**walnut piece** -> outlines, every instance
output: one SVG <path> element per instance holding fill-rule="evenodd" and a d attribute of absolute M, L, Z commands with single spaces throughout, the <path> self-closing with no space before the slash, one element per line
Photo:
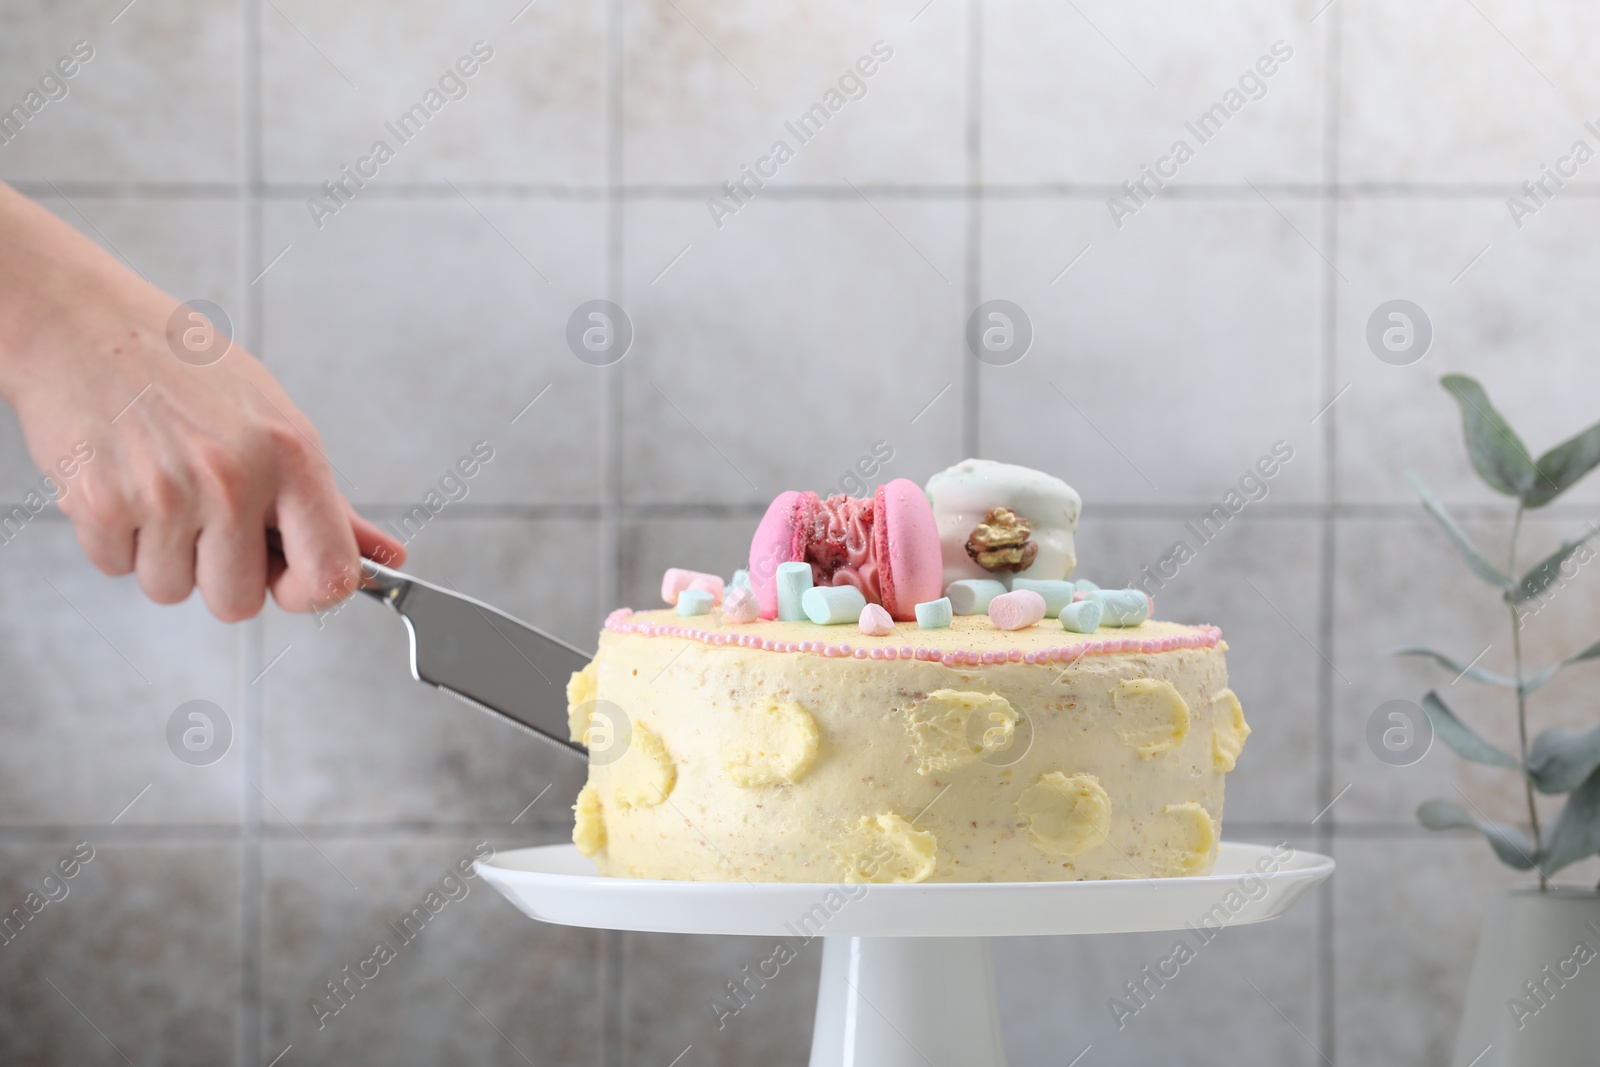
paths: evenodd
<path fill-rule="evenodd" d="M 983 523 L 977 526 L 967 540 L 965 548 L 971 558 L 988 571 L 1022 571 L 1031 565 L 1037 555 L 1039 546 L 1030 540 L 1031 524 L 1027 518 L 1006 507 L 997 507 L 988 512 Z"/>

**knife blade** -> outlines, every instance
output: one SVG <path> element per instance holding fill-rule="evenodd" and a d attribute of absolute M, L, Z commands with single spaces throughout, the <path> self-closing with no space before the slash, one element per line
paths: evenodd
<path fill-rule="evenodd" d="M 486 603 L 364 559 L 362 591 L 388 604 L 404 619 L 410 639 L 410 666 L 414 677 L 497 717 L 586 761 L 589 751 L 581 744 L 568 740 L 566 685 L 572 673 L 586 667 L 592 656 Z"/>

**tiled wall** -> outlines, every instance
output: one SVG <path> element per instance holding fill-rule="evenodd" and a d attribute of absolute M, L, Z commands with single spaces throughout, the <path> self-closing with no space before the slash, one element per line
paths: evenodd
<path fill-rule="evenodd" d="M 585 645 L 611 605 L 649 603 L 664 565 L 732 570 L 764 502 L 784 487 L 828 488 L 878 439 L 895 447 L 886 475 L 917 478 L 973 452 L 1059 471 L 1084 494 L 1083 572 L 1119 581 L 1154 563 L 1279 440 L 1294 459 L 1157 597 L 1163 616 L 1220 623 L 1255 735 L 1230 785 L 1228 836 L 1332 851 L 1342 866 L 1331 884 L 1274 925 L 1231 930 L 1120 1031 L 1104 1004 L 1140 967 L 1168 953 L 1170 936 L 1008 940 L 996 946 L 1001 997 L 1014 1064 L 1444 1063 L 1487 894 L 1512 881 L 1478 841 L 1415 829 L 1415 803 L 1459 786 L 1500 817 L 1516 817 L 1511 784 L 1438 751 L 1406 769 L 1379 763 L 1364 740 L 1372 709 L 1450 679 L 1381 653 L 1420 639 L 1505 667 L 1503 619 L 1412 501 L 1401 470 L 1416 467 L 1487 544 L 1505 547 L 1504 511 L 1470 474 L 1440 373 L 1475 373 L 1539 449 L 1600 415 L 1592 322 L 1600 185 L 1583 173 L 1519 230 L 1504 200 L 1600 116 L 1599 13 L 1577 2 L 1290 0 L 716 4 L 698 0 L 505 0 L 493 3 L 13 0 L 0 6 L 0 104 L 9 108 L 73 41 L 91 41 L 95 59 L 0 154 L 0 173 L 175 295 L 216 301 L 321 430 L 347 495 L 374 518 L 394 518 L 480 438 L 496 451 L 470 492 L 414 540 L 412 565 Z M 319 623 L 278 613 L 224 628 L 191 603 L 159 609 L 81 560 L 68 525 L 52 513 L 0 549 L 0 906 L 9 909 L 80 839 L 96 853 L 70 890 L 0 950 L 0 1060 L 7 1063 L 789 1065 L 805 1063 L 817 960 L 808 958 L 719 1033 L 706 1003 L 763 942 L 601 933 L 535 925 L 477 884 L 320 1030 L 308 1003 L 481 840 L 501 849 L 564 838 L 578 769 L 543 747 L 408 681 L 400 623 L 366 600 Z M 316 227 L 305 203 L 482 38 L 494 56 L 349 205 Z M 881 39 L 894 55 L 752 201 L 716 226 L 705 203 Z M 1152 202 L 1114 226 L 1105 201 L 1168 148 L 1278 40 L 1293 52 Z M 575 360 L 562 336 L 571 309 L 598 296 L 624 304 L 637 330 L 629 356 L 603 370 Z M 1023 306 L 1037 338 L 1018 364 L 980 365 L 962 343 L 967 314 L 993 297 Z M 163 732 L 174 707 L 193 698 L 221 705 L 236 735 L 226 758 L 203 768 L 173 758 Z M 1421 363 L 1390 367 L 1366 347 L 1368 315 L 1394 297 L 1424 306 L 1436 337 Z M 1584 575 L 1529 626 L 1536 658 L 1573 651 L 1600 632 L 1592 579 Z M 1592 486 L 1528 524 L 1530 560 L 1598 510 Z M 9 415 L 0 427 L 0 494 L 9 502 L 35 477 Z M 1592 720 L 1576 674 L 1543 694 L 1542 722 Z M 1507 741 L 1506 708 L 1466 691 L 1451 699 Z"/>

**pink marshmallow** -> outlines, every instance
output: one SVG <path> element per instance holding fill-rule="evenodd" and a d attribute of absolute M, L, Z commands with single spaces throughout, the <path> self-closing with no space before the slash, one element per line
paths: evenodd
<path fill-rule="evenodd" d="M 709 575 L 702 575 L 695 578 L 690 584 L 689 589 L 710 593 L 713 597 L 715 602 L 719 602 L 724 599 L 725 583 L 720 577 Z"/>
<path fill-rule="evenodd" d="M 759 601 L 753 590 L 741 585 L 728 590 L 722 605 L 722 618 L 725 623 L 743 624 L 755 622 L 759 616 Z"/>
<path fill-rule="evenodd" d="M 1024 589 L 1013 591 L 997 596 L 990 602 L 988 615 L 992 623 L 1000 629 L 1012 631 L 1036 624 L 1044 618 L 1047 609 L 1044 597 L 1036 591 Z"/>
<path fill-rule="evenodd" d="M 894 622 L 888 611 L 882 605 L 869 603 L 861 611 L 858 622 L 859 632 L 873 636 L 888 636 L 895 632 Z"/>
<path fill-rule="evenodd" d="M 676 605 L 679 593 L 690 588 L 712 594 L 714 602 L 721 602 L 724 595 L 724 582 L 721 577 L 680 568 L 669 568 L 664 573 L 662 585 L 662 598 L 667 604 Z"/>

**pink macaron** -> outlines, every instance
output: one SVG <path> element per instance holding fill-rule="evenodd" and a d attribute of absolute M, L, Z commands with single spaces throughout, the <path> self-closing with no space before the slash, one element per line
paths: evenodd
<path fill-rule="evenodd" d="M 878 488 L 872 498 L 820 497 L 816 493 L 789 491 L 779 495 L 768 508 L 752 540 L 749 571 L 763 619 L 777 618 L 776 569 L 785 562 L 807 562 L 812 565 L 814 582 L 819 585 L 854 584 L 871 603 L 881 604 L 895 620 L 912 621 L 916 604 L 940 598 L 942 587 L 942 559 L 935 518 L 923 490 L 908 479 L 896 479 Z"/>

